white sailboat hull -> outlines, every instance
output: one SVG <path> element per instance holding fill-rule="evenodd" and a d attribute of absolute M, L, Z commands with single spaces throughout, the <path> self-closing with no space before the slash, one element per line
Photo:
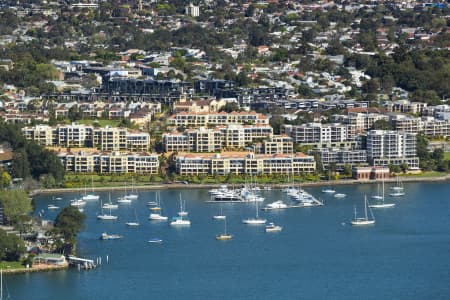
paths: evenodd
<path fill-rule="evenodd" d="M 370 225 L 375 224 L 375 220 L 370 220 L 362 219 L 360 220 L 356 219 L 358 220 L 353 220 L 351 221 L 351 225 L 355 226 L 359 226 Z"/>
<path fill-rule="evenodd" d="M 395 203 L 384 203 L 380 204 L 374 204 L 368 206 L 371 208 L 387 208 L 394 207 L 395 205 Z"/>
<path fill-rule="evenodd" d="M 98 214 L 97 219 L 104 220 L 115 220 L 119 217 L 116 216 L 108 215 L 99 215 Z"/>
<path fill-rule="evenodd" d="M 243 222 L 244 224 L 255 225 L 261 225 L 266 223 L 268 221 L 265 219 L 244 219 Z"/>

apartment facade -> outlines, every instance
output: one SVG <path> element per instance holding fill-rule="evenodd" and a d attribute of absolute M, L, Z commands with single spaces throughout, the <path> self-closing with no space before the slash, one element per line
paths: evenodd
<path fill-rule="evenodd" d="M 293 142 L 292 138 L 286 135 L 276 135 L 278 136 L 274 136 L 262 142 L 262 153 L 265 154 L 291 154 L 294 152 L 293 149 Z"/>
<path fill-rule="evenodd" d="M 314 157 L 299 153 L 292 155 L 285 155 L 281 154 L 271 155 L 258 155 L 253 153 L 237 152 L 226 152 L 218 154 L 201 154 L 183 153 L 177 156 L 176 161 L 176 169 L 178 174 L 183 175 L 216 175 L 239 174 L 290 174 L 313 173 L 316 167 Z"/>
<path fill-rule="evenodd" d="M 96 127 L 84 125 L 73 124 L 71 125 L 64 125 L 53 127 L 45 125 L 38 125 L 31 127 L 27 127 L 21 128 L 25 138 L 29 140 L 33 140 L 43 146 L 56 146 L 70 148 L 75 148 L 94 147 L 102 151 L 120 151 L 124 150 L 141 151 L 149 151 L 150 145 L 150 134 L 143 132 L 130 132 L 127 128 L 107 127 Z"/>
<path fill-rule="evenodd" d="M 219 152 L 222 148 L 235 149 L 241 149 L 258 140 L 273 137 L 273 128 L 269 125 L 247 125 L 231 124 L 233 125 L 219 126 L 212 128 L 201 127 L 196 129 L 188 129 L 181 133 L 177 132 L 163 134 L 163 144 L 165 152 L 185 152 L 189 151 L 196 152 Z"/>
<path fill-rule="evenodd" d="M 76 173 L 127 173 L 150 174 L 157 174 L 159 169 L 159 164 L 158 155 L 144 152 L 138 153 L 106 152 L 95 152 L 91 153 L 82 151 L 75 153 L 70 152 L 66 153 L 59 153 L 59 157 L 66 171 Z"/>
<path fill-rule="evenodd" d="M 179 127 L 180 126 L 192 128 L 215 125 L 240 124 L 269 124 L 269 118 L 261 114 L 254 112 L 234 112 L 228 113 L 224 112 L 214 113 L 201 113 L 181 112 L 171 116 L 168 120 L 169 124 Z"/>
<path fill-rule="evenodd" d="M 327 168 L 332 164 L 334 164 L 339 167 L 347 165 L 354 166 L 363 165 L 367 165 L 367 157 L 366 150 L 356 149 L 339 149 L 328 148 L 324 149 L 317 149 L 312 152 L 318 155 L 324 167 Z"/>
<path fill-rule="evenodd" d="M 345 124 L 337 123 L 328 124 L 314 123 L 306 123 L 308 124 L 296 125 L 282 125 L 281 131 L 286 134 L 292 138 L 295 143 L 308 144 L 319 144 L 342 143 L 350 141 L 354 141 L 356 134 L 355 126 Z"/>
<path fill-rule="evenodd" d="M 381 130 L 373 130 L 368 132 L 366 145 L 367 147 L 367 156 L 374 166 L 388 166 L 389 164 L 400 165 L 404 163 L 407 163 L 409 167 L 414 169 L 419 167 L 419 160 L 416 153 L 416 134 L 412 133 Z"/>

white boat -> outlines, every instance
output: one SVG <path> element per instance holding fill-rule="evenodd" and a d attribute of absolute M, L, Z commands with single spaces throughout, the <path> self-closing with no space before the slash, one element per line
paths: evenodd
<path fill-rule="evenodd" d="M 285 209 L 289 207 L 289 206 L 282 201 L 283 200 L 280 200 L 273 202 L 266 205 L 263 209 L 264 210 L 270 210 L 281 209 Z"/>
<path fill-rule="evenodd" d="M 399 178 L 398 174 L 396 177 L 396 185 L 390 188 L 392 190 L 398 192 L 403 191 L 404 189 L 403 185 L 400 179 Z"/>
<path fill-rule="evenodd" d="M 335 196 L 333 197 L 338 198 L 345 198 L 347 195 L 343 193 L 337 193 L 333 195 Z"/>
<path fill-rule="evenodd" d="M 85 184 L 85 193 L 83 197 L 82 195 L 82 200 L 90 201 L 99 200 L 100 196 L 95 194 L 94 195 L 93 186 L 93 179 L 91 176 L 91 181 L 92 191 L 91 193 L 87 193 L 87 189 Z"/>
<path fill-rule="evenodd" d="M 270 223 L 265 227 L 265 231 L 268 232 L 278 232 L 282 230 L 282 227 L 274 224 L 275 223 Z"/>
<path fill-rule="evenodd" d="M 58 201 L 63 199 L 60 197 L 56 197 L 55 200 L 59 200 Z"/>
<path fill-rule="evenodd" d="M 155 213 L 151 213 L 149 217 L 149 221 L 150 220 L 167 221 L 168 219 L 168 217 L 167 216 L 163 216 L 160 214 Z"/>
<path fill-rule="evenodd" d="M 269 186 L 264 186 L 263 190 L 264 189 L 265 190 L 269 190 L 269 191 L 273 189 Z"/>
<path fill-rule="evenodd" d="M 244 224 L 255 225 L 261 225 L 266 223 L 268 221 L 265 219 L 259 218 L 258 209 L 258 202 L 255 202 L 256 212 L 256 217 L 254 218 L 249 218 L 245 219 L 242 221 Z"/>
<path fill-rule="evenodd" d="M 329 188 L 326 188 L 321 191 L 324 193 L 329 193 L 329 194 L 337 192 L 333 189 Z"/>
<path fill-rule="evenodd" d="M 159 204 L 155 201 L 148 201 L 147 204 L 147 206 L 155 206 Z"/>
<path fill-rule="evenodd" d="M 138 219 L 137 215 L 136 210 L 134 210 L 135 220 L 136 221 L 132 221 L 126 222 L 126 225 L 132 227 L 136 227 L 140 225 Z"/>
<path fill-rule="evenodd" d="M 118 205 L 116 204 L 112 204 L 111 199 L 111 195 L 109 192 L 109 203 L 106 203 L 102 205 L 102 208 L 105 209 L 118 209 Z"/>
<path fill-rule="evenodd" d="M 136 227 L 140 225 L 140 223 L 136 222 L 126 222 L 126 225 L 132 227 Z"/>
<path fill-rule="evenodd" d="M 225 220 L 226 218 L 225 214 L 224 216 L 223 214 L 223 210 L 221 206 L 220 214 L 218 215 L 213 216 L 213 219 L 218 220 Z"/>
<path fill-rule="evenodd" d="M 188 213 L 189 212 L 185 211 L 185 201 L 183 206 L 183 200 L 181 198 L 181 192 L 179 195 L 180 207 L 180 211 L 178 212 L 178 216 L 183 217 L 188 215 Z"/>
<path fill-rule="evenodd" d="M 397 191 L 397 192 L 390 193 L 389 195 L 395 197 L 404 196 L 405 194 L 405 193 L 401 191 Z"/>
<path fill-rule="evenodd" d="M 183 219 L 182 217 L 174 217 L 170 223 L 171 226 L 190 226 L 191 224 L 190 220 Z"/>
<path fill-rule="evenodd" d="M 105 209 L 118 209 L 118 205 L 116 204 L 108 203 L 106 203 L 101 206 Z"/>
<path fill-rule="evenodd" d="M 115 234 L 108 234 L 105 232 L 101 234 L 100 239 L 103 240 L 114 240 L 123 238 L 123 236 Z"/>
<path fill-rule="evenodd" d="M 138 199 L 138 195 L 134 190 L 134 180 L 132 180 L 131 191 L 129 194 L 126 194 L 122 197 L 125 199 L 133 200 L 137 200 Z"/>
<path fill-rule="evenodd" d="M 355 206 L 354 213 L 354 218 L 351 222 L 352 225 L 357 226 L 370 225 L 375 224 L 375 219 L 371 210 L 369 206 L 368 208 L 368 203 L 367 198 L 365 195 L 364 202 L 364 210 L 365 214 L 364 217 L 357 217 L 356 207 Z M 369 210 L 371 217 L 369 220 L 368 214 L 368 210 Z"/>
<path fill-rule="evenodd" d="M 59 209 L 59 206 L 51 205 L 52 204 L 48 205 L 48 209 L 50 210 L 54 210 Z"/>
<path fill-rule="evenodd" d="M 119 198 L 117 201 L 117 203 L 126 204 L 128 204 L 132 202 L 132 200 L 127 198 L 124 197 L 126 196 Z"/>
<path fill-rule="evenodd" d="M 152 243 L 159 244 L 163 242 L 163 240 L 158 238 L 153 238 L 151 239 L 147 242 Z"/>
<path fill-rule="evenodd" d="M 73 206 L 77 207 L 84 206 L 86 203 L 87 202 L 81 199 L 73 199 L 75 200 L 71 200 L 70 205 Z"/>
<path fill-rule="evenodd" d="M 101 214 L 99 215 L 97 215 L 97 219 L 102 220 L 115 220 L 119 217 L 112 215 L 111 214 L 111 209 L 109 210 L 109 214 L 104 214 L 103 211 L 103 206 L 101 203 Z"/>
<path fill-rule="evenodd" d="M 225 218 L 224 225 L 224 232 L 220 234 L 216 235 L 216 240 L 229 240 L 233 238 L 233 235 L 227 233 L 227 223 Z"/>
<path fill-rule="evenodd" d="M 384 181 L 383 179 L 382 186 L 382 190 L 381 199 L 378 199 L 382 201 L 381 202 L 369 205 L 369 208 L 387 208 L 394 207 L 395 205 L 395 203 L 385 203 L 385 196 L 384 185 Z"/>

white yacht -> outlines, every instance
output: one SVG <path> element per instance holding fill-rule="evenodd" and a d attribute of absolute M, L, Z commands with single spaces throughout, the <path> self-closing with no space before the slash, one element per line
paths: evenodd
<path fill-rule="evenodd" d="M 73 206 L 77 207 L 84 206 L 86 203 L 87 202 L 81 199 L 73 199 L 75 200 L 71 200 L 70 205 Z"/>
<path fill-rule="evenodd" d="M 387 208 L 394 207 L 395 205 L 395 203 L 385 203 L 385 197 L 384 186 L 384 182 L 383 180 L 382 187 L 382 192 L 381 197 L 380 199 L 376 198 L 379 200 L 381 200 L 382 201 L 374 204 L 369 205 L 369 208 Z"/>
<path fill-rule="evenodd" d="M 266 223 L 268 221 L 265 219 L 259 218 L 258 209 L 258 202 L 255 202 L 256 212 L 256 217 L 254 218 L 248 218 L 243 220 L 244 225 L 245 224 L 254 225 L 261 225 Z"/>
<path fill-rule="evenodd" d="M 116 204 L 108 203 L 104 203 L 106 204 L 103 204 L 102 208 L 105 209 L 118 209 L 118 205 Z"/>
<path fill-rule="evenodd" d="M 128 198 L 127 199 L 125 195 L 124 197 L 119 198 L 117 201 L 117 203 L 127 204 L 132 202 L 132 200 Z"/>
<path fill-rule="evenodd" d="M 370 208 L 368 205 L 367 197 L 365 195 L 364 204 L 364 210 L 365 214 L 364 217 L 357 217 L 356 207 L 355 206 L 354 213 L 354 218 L 351 222 L 351 224 L 355 226 L 370 225 L 375 224 L 375 219 Z M 368 214 L 368 210 L 369 210 L 371 217 L 369 220 Z"/>
<path fill-rule="evenodd" d="M 102 233 L 100 237 L 101 240 L 112 240 L 119 239 L 123 238 L 123 236 L 115 234 L 112 234 Z"/>
<path fill-rule="evenodd" d="M 112 215 L 111 214 L 111 209 L 109 210 L 109 214 L 104 214 L 103 211 L 103 206 L 101 203 L 101 214 L 99 215 L 97 215 L 97 219 L 102 220 L 115 220 L 119 217 Z"/>
<path fill-rule="evenodd" d="M 278 232 L 282 230 L 282 227 L 274 224 L 275 223 L 270 223 L 265 227 L 265 231 L 268 232 Z"/>
<path fill-rule="evenodd" d="M 91 177 L 91 181 L 92 191 L 91 193 L 87 193 L 87 189 L 85 184 L 85 193 L 83 197 L 82 195 L 82 200 L 90 201 L 99 200 L 100 196 L 95 194 L 94 195 L 93 184 L 93 180 Z"/>
<path fill-rule="evenodd" d="M 59 209 L 59 206 L 51 205 L 52 204 L 48 205 L 48 209 L 50 210 L 54 210 Z"/>
<path fill-rule="evenodd" d="M 266 210 L 283 209 L 290 207 L 281 200 L 279 200 L 274 202 L 273 202 L 266 205 L 263 209 Z"/>
<path fill-rule="evenodd" d="M 190 220 L 183 219 L 182 217 L 174 217 L 170 223 L 171 226 L 190 226 L 191 224 Z"/>
<path fill-rule="evenodd" d="M 333 195 L 335 196 L 333 197 L 338 198 L 345 198 L 347 195 L 343 193 L 337 193 Z"/>
<path fill-rule="evenodd" d="M 337 192 L 333 189 L 331 188 L 326 188 L 321 191 L 324 193 L 326 193 L 331 194 Z"/>
<path fill-rule="evenodd" d="M 178 212 L 178 216 L 183 217 L 188 215 L 188 213 L 185 209 L 185 201 L 183 206 L 183 200 L 181 198 L 181 192 L 179 195 L 180 207 L 180 211 Z"/>
<path fill-rule="evenodd" d="M 150 220 L 167 221 L 168 219 L 168 217 L 167 216 L 163 216 L 160 214 L 155 213 L 151 213 L 149 217 L 149 221 Z"/>

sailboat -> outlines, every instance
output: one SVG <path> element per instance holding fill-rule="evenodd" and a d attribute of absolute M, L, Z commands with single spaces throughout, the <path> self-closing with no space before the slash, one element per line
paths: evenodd
<path fill-rule="evenodd" d="M 100 196 L 95 194 L 94 195 L 93 184 L 93 177 L 91 177 L 91 182 L 92 192 L 88 194 L 86 184 L 85 187 L 85 193 L 83 197 L 82 195 L 82 200 L 88 200 L 86 201 L 93 200 L 99 200 Z"/>
<path fill-rule="evenodd" d="M 383 179 L 382 186 L 381 203 L 377 203 L 375 204 L 369 205 L 369 208 L 385 208 L 394 207 L 395 205 L 395 203 L 385 203 L 384 183 L 384 181 Z M 371 197 L 374 198 L 374 196 Z M 378 199 L 380 198 L 375 198 Z"/>
<path fill-rule="evenodd" d="M 264 224 L 268 221 L 265 219 L 259 218 L 258 209 L 258 202 L 255 202 L 256 212 L 256 216 L 255 218 L 251 218 L 245 219 L 243 221 L 244 224 L 255 225 L 259 225 Z"/>
<path fill-rule="evenodd" d="M 135 221 L 133 222 L 134 221 L 128 222 L 126 222 L 126 225 L 132 227 L 136 227 L 140 225 L 138 221 L 137 214 L 136 215 L 136 210 L 134 210 L 135 217 Z"/>
<path fill-rule="evenodd" d="M 216 239 L 219 240 L 228 240 L 232 239 L 233 235 L 227 233 L 227 228 L 226 217 L 224 220 L 224 232 L 220 234 L 216 235 Z"/>
<path fill-rule="evenodd" d="M 148 205 L 151 206 L 148 208 L 152 211 L 157 211 L 161 210 L 160 199 L 159 191 L 155 193 L 155 201 L 150 201 L 152 202 Z"/>
<path fill-rule="evenodd" d="M 393 197 L 401 196 L 405 195 L 403 186 L 397 174 L 397 181 L 395 186 L 391 187 L 391 191 L 392 189 L 393 191 L 391 194 L 390 192 L 390 196 L 395 196 Z"/>
<path fill-rule="evenodd" d="M 183 207 L 183 202 L 181 198 L 181 193 L 179 194 L 180 202 L 180 211 L 178 213 L 179 216 L 187 216 L 188 214 L 187 210 L 186 212 L 185 209 L 185 203 L 184 201 L 184 205 Z"/>
<path fill-rule="evenodd" d="M 130 193 L 124 196 L 124 198 L 132 200 L 134 200 L 138 199 L 138 195 L 134 190 L 134 180 L 132 180 L 131 191 Z"/>
<path fill-rule="evenodd" d="M 219 215 L 215 215 L 214 214 L 213 219 L 218 220 L 225 220 L 226 218 L 225 214 L 224 216 L 223 214 L 223 210 L 221 205 L 220 215 L 219 213 Z"/>
<path fill-rule="evenodd" d="M 330 187 L 326 187 L 328 188 L 322 189 L 323 194 L 324 193 L 332 194 L 336 192 L 335 190 Z M 328 170 L 328 181 L 330 181 L 330 170 Z"/>
<path fill-rule="evenodd" d="M 101 214 L 99 215 L 97 215 L 97 219 L 104 220 L 115 220 L 119 217 L 112 215 L 111 214 L 111 209 L 109 209 L 109 214 L 104 214 L 103 211 L 103 206 L 101 202 Z"/>
<path fill-rule="evenodd" d="M 363 218 L 359 217 L 357 217 L 356 207 L 355 206 L 354 213 L 354 218 L 351 222 L 351 225 L 358 226 L 366 225 L 370 225 L 375 224 L 375 219 L 371 210 L 370 207 L 368 209 L 368 203 L 366 195 L 364 198 L 364 204 L 365 210 L 364 208 L 365 215 Z M 369 210 L 371 217 L 371 219 L 368 218 L 368 210 Z"/>
<path fill-rule="evenodd" d="M 382 200 L 384 197 L 384 179 L 383 181 L 383 194 L 380 193 L 380 186 L 378 182 L 377 187 L 377 194 L 370 197 L 373 199 Z"/>
<path fill-rule="evenodd" d="M 109 195 L 109 202 L 104 204 L 103 203 L 103 207 L 102 205 L 103 209 L 118 209 L 118 205 L 116 204 L 112 204 L 111 199 L 110 192 Z"/>
<path fill-rule="evenodd" d="M 160 211 L 160 213 L 151 213 L 149 217 L 149 220 L 166 221 L 168 220 L 168 217 L 161 214 L 162 209 L 161 206 L 160 195 L 158 191 L 155 195 L 156 199 L 157 206 L 149 208 L 151 209 L 149 210 L 156 211 Z M 155 209 L 156 208 L 158 209 Z"/>

